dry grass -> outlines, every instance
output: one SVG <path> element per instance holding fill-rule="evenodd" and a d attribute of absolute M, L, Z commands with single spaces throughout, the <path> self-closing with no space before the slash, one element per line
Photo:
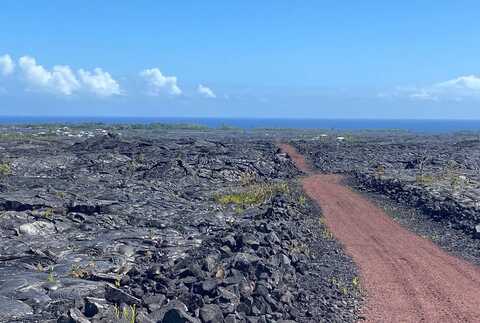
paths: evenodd
<path fill-rule="evenodd" d="M 263 204 L 269 200 L 274 196 L 279 193 L 289 193 L 290 191 L 288 184 L 284 182 L 280 183 L 266 184 L 255 184 L 245 188 L 240 191 L 227 194 L 220 195 L 214 196 L 217 203 L 223 206 L 232 205 L 238 206 L 244 208 Z"/>

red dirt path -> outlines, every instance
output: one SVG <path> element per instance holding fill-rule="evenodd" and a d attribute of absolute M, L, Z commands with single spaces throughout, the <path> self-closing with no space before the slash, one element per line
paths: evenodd
<path fill-rule="evenodd" d="M 378 207 L 340 183 L 341 176 L 315 174 L 308 165 L 303 157 L 291 146 L 283 144 L 280 148 L 290 155 L 300 169 L 309 175 L 302 180 L 305 192 L 321 206 L 327 225 L 333 234 L 343 245 L 360 269 L 362 286 L 367 296 L 363 314 L 368 322 L 480 322 L 480 269 L 443 251 L 431 242 L 408 231 L 395 222 Z"/>

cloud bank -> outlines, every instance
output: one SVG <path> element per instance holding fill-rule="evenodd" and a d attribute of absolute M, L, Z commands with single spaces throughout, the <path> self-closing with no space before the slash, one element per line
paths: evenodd
<path fill-rule="evenodd" d="M 198 93 L 206 98 L 216 98 L 216 94 L 208 87 L 201 84 L 199 84 L 197 90 Z"/>
<path fill-rule="evenodd" d="M 53 67 L 52 71 L 50 71 L 38 64 L 34 58 L 28 56 L 24 56 L 19 59 L 19 67 L 24 77 L 28 84 L 37 89 L 47 90 L 47 91 L 66 95 L 70 95 L 79 90 L 81 86 L 74 73 L 69 66 L 57 65 Z"/>
<path fill-rule="evenodd" d="M 51 67 L 42 66 L 33 56 L 21 56 L 16 63 L 9 54 L 0 56 L 0 76 L 6 76 L 14 74 L 15 78 L 22 83 L 27 91 L 48 93 L 60 96 L 70 96 L 87 94 L 99 97 L 109 97 L 119 95 L 125 95 L 126 92 L 122 88 L 117 80 L 108 72 L 98 67 L 92 70 L 80 69 L 76 70 L 68 65 L 55 65 Z M 155 96 L 168 95 L 174 97 L 183 95 L 183 90 L 179 87 L 177 77 L 164 75 L 158 67 L 154 67 L 141 70 L 133 80 L 135 83 L 140 78 L 145 89 L 140 89 L 133 87 L 130 92 L 136 94 L 140 93 Z M 212 89 L 200 83 L 196 89 L 191 89 L 188 93 L 195 91 L 196 95 L 206 98 L 218 98 Z M 127 83 L 132 81 L 130 78 Z"/>
<path fill-rule="evenodd" d="M 175 96 L 181 95 L 182 91 L 177 84 L 177 78 L 174 76 L 164 76 L 158 68 L 152 68 L 141 71 L 140 76 L 144 79 L 147 84 L 148 90 L 149 95 L 157 96 L 163 93 L 166 93 Z"/>
<path fill-rule="evenodd" d="M 38 64 L 34 58 L 28 56 L 24 56 L 19 59 L 18 63 L 22 76 L 29 86 L 36 90 L 42 90 L 56 94 L 69 95 L 83 92 L 93 94 L 99 96 L 109 96 L 121 94 L 120 86 L 117 81 L 113 79 L 111 75 L 99 68 L 95 68 L 92 72 L 80 69 L 76 73 L 68 65 L 56 65 L 50 70 Z"/>

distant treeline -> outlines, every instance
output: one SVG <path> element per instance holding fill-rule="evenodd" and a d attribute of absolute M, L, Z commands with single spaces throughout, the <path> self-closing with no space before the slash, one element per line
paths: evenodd
<path fill-rule="evenodd" d="M 35 129 L 46 129 L 53 130 L 67 127 L 71 129 L 91 130 L 98 129 L 125 130 L 190 130 L 203 131 L 211 129 L 232 130 L 239 130 L 240 128 L 227 125 L 228 124 L 221 124 L 216 128 L 212 128 L 204 125 L 191 123 L 161 123 L 157 122 L 153 123 L 138 123 L 134 124 L 122 123 L 114 124 L 116 123 L 91 122 L 73 123 L 42 123 L 14 125 L 10 127 L 17 127 Z"/>

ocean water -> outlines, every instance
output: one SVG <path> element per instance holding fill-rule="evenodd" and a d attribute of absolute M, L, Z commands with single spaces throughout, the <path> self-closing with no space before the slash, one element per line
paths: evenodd
<path fill-rule="evenodd" d="M 58 123 L 74 123 L 95 122 L 109 124 L 119 123 L 134 124 L 144 124 L 158 122 L 172 124 L 179 123 L 198 124 L 213 128 L 217 128 L 225 125 L 244 129 L 267 128 L 323 129 L 344 130 L 361 130 L 365 129 L 376 130 L 388 130 L 392 129 L 418 132 L 439 133 L 465 131 L 480 131 L 480 120 L 438 120 L 416 119 L 297 119 L 253 118 L 201 118 L 187 117 L 183 118 L 161 117 L 44 117 L 9 116 L 0 116 L 0 124 L 19 124 Z"/>

